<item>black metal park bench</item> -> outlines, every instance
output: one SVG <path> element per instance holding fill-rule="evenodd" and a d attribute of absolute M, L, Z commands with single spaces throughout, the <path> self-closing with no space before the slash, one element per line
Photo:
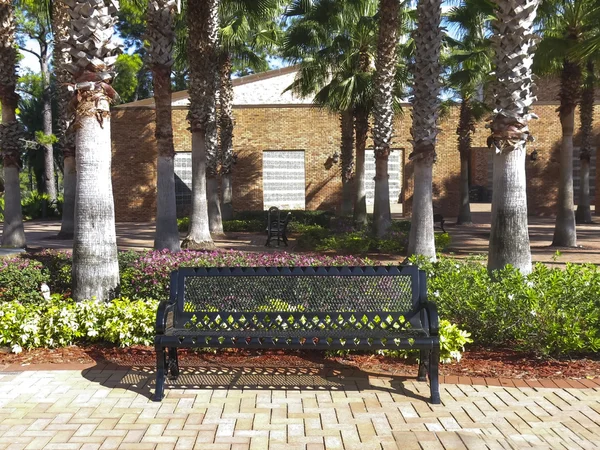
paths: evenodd
<path fill-rule="evenodd" d="M 440 348 L 438 330 L 438 316 L 435 304 L 427 300 L 425 273 L 415 266 L 391 267 L 204 268 L 183 268 L 171 274 L 170 298 L 159 305 L 157 315 L 155 345 L 157 358 L 155 401 L 161 401 L 164 394 L 164 384 L 167 374 L 175 378 L 179 375 L 177 348 L 221 348 L 298 349 L 306 350 L 357 349 L 374 351 L 378 349 L 420 349 L 420 360 L 417 379 L 424 382 L 429 375 L 431 403 L 440 403 L 438 374 Z"/>

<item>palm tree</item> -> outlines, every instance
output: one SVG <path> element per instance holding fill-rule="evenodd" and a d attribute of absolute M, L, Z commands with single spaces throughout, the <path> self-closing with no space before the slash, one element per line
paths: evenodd
<path fill-rule="evenodd" d="M 391 217 L 389 191 L 388 161 L 394 128 L 393 92 L 397 62 L 396 50 L 398 43 L 397 35 L 399 24 L 400 0 L 380 0 L 379 15 L 379 31 L 375 67 L 374 90 L 375 94 L 373 115 L 374 119 L 373 136 L 375 160 L 376 165 L 373 222 L 375 235 L 380 238 L 386 234 L 391 224 Z"/>
<path fill-rule="evenodd" d="M 187 248 L 212 249 L 214 246 L 209 227 L 207 193 L 207 177 L 216 180 L 216 169 L 215 164 L 217 145 L 216 107 L 215 99 L 218 71 L 217 50 L 218 28 L 218 0 L 188 0 L 188 25 L 189 29 L 188 46 L 188 60 L 190 69 L 189 82 L 190 108 L 188 116 L 192 134 L 192 210 L 190 228 L 188 235 L 181 245 Z M 215 205 L 215 198 L 211 196 L 212 205 L 218 207 L 218 197 Z M 207 170 L 207 165 L 212 165 L 210 176 Z"/>
<path fill-rule="evenodd" d="M 2 152 L 4 167 L 5 201 L 2 247 L 23 248 L 26 243 L 22 217 L 19 175 L 21 143 L 21 130 L 16 118 L 16 111 L 19 98 L 15 91 L 17 80 L 16 72 L 17 52 L 15 45 L 15 25 L 12 1 L 8 0 L 0 0 L 0 104 L 2 108 L 2 121 L 0 125 L 0 148 Z"/>
<path fill-rule="evenodd" d="M 308 3 L 299 0 L 285 13 L 290 17 L 295 18 L 287 33 L 282 54 L 295 63 L 301 63 L 300 71 L 291 88 L 302 96 L 314 95 L 314 103 L 341 115 L 340 121 L 342 136 L 341 140 L 343 193 L 348 194 L 351 180 L 352 162 L 351 154 L 352 132 L 356 133 L 356 164 L 354 180 L 354 223 L 362 229 L 367 223 L 364 162 L 369 126 L 369 118 L 373 105 L 373 62 L 376 49 L 376 36 L 377 24 L 375 18 L 377 4 L 376 0 L 345 1 L 323 0 Z M 350 202 L 346 196 L 341 202 L 347 206 Z M 354 126 L 350 121 L 351 116 L 354 120 Z"/>
<path fill-rule="evenodd" d="M 234 163 L 233 140 L 234 123 L 233 116 L 233 92 L 232 75 L 234 68 L 245 69 L 249 68 L 256 72 L 267 70 L 269 66 L 264 54 L 265 50 L 272 49 L 279 39 L 279 29 L 274 19 L 281 11 L 281 0 L 267 0 L 263 2 L 257 2 L 253 0 L 227 0 L 222 2 L 219 11 L 219 52 L 220 86 L 219 94 L 220 108 L 219 122 L 220 128 L 220 139 L 221 187 L 222 197 L 221 212 L 223 220 L 231 220 L 233 216 L 231 175 Z"/>
<path fill-rule="evenodd" d="M 40 51 L 31 50 L 20 46 L 20 50 L 34 55 L 38 60 L 40 67 L 42 86 L 42 129 L 41 133 L 36 133 L 36 139 L 44 152 L 43 184 L 41 187 L 48 196 L 51 202 L 55 202 L 57 198 L 57 192 L 55 180 L 53 137 L 53 124 L 50 62 L 51 52 L 51 21 L 46 2 L 30 1 L 19 1 L 19 9 L 21 14 L 17 31 L 19 34 L 37 42 Z"/>
<path fill-rule="evenodd" d="M 441 0 L 420 0 L 417 7 L 417 21 L 418 27 L 415 34 L 414 92 L 413 107 L 413 124 L 411 129 L 413 150 L 409 158 L 414 164 L 414 176 L 415 182 L 411 225 L 408 248 L 408 255 L 422 255 L 433 260 L 436 259 L 433 227 L 432 174 L 433 164 L 436 158 L 435 147 L 438 130 L 437 122 L 440 102 L 439 98 L 441 85 L 440 80 L 441 71 L 440 54 L 442 39 L 442 31 L 440 27 L 441 15 Z"/>
<path fill-rule="evenodd" d="M 561 79 L 559 95 L 560 102 L 559 115 L 562 131 L 562 141 L 560 153 L 560 168 L 556 223 L 552 245 L 564 247 L 573 247 L 577 244 L 573 187 L 573 140 L 575 120 L 575 110 L 580 97 L 581 80 L 584 61 L 572 53 L 573 49 L 582 43 L 583 39 L 597 28 L 596 20 L 600 17 L 600 4 L 594 0 L 549 0 L 544 3 L 540 21 L 544 34 L 535 58 L 536 71 L 543 73 L 559 71 Z"/>
<path fill-rule="evenodd" d="M 173 49 L 175 41 L 175 23 L 174 18 L 177 5 L 175 0 L 150 0 L 148 3 L 146 36 L 148 43 L 147 63 L 152 71 L 156 119 L 155 136 L 158 148 L 157 169 L 157 201 L 156 230 L 154 248 L 160 250 L 165 249 L 175 252 L 180 249 L 179 234 L 177 225 L 174 168 L 174 159 L 175 153 L 173 139 L 171 87 L 171 69 L 174 63 Z"/>
<path fill-rule="evenodd" d="M 489 271 L 503 268 L 509 264 L 526 273 L 531 272 L 531 255 L 528 232 L 525 167 L 526 143 L 530 136 L 528 125 L 529 120 L 534 117 L 530 109 L 535 98 L 532 92 L 533 85 L 532 72 L 533 54 L 535 47 L 535 37 L 533 33 L 533 24 L 540 0 L 497 0 L 496 7 L 495 34 L 492 39 L 495 52 L 496 80 L 494 89 L 495 105 L 495 114 L 490 125 L 491 131 L 491 142 L 495 152 L 493 164 L 493 183 L 492 216 L 488 266 Z"/>
<path fill-rule="evenodd" d="M 445 62 L 449 67 L 448 85 L 454 89 L 460 98 L 460 107 L 459 124 L 457 128 L 458 142 L 458 148 L 460 156 L 460 199 L 457 224 L 468 224 L 472 222 L 469 195 L 469 163 L 471 156 L 471 149 L 472 135 L 475 131 L 475 124 L 488 109 L 480 95 L 487 90 L 492 72 L 492 54 L 489 40 L 486 34 L 493 10 L 487 1 L 475 0 L 463 0 L 460 6 L 453 7 L 445 17 L 451 29 L 459 35 L 459 40 L 446 35 L 446 41 L 451 53 Z"/>
<path fill-rule="evenodd" d="M 578 206 L 576 212 L 576 224 L 587 224 L 592 223 L 592 219 L 590 207 L 590 186 L 589 182 L 590 168 L 590 162 L 594 146 L 593 123 L 595 92 L 595 86 L 596 80 L 594 71 L 595 69 L 593 59 L 589 58 L 586 64 L 586 76 L 583 88 L 581 93 L 580 114 L 581 141 L 580 158 L 580 185 Z"/>
<path fill-rule="evenodd" d="M 78 301 L 91 298 L 106 299 L 113 297 L 118 289 L 119 279 L 111 173 L 110 101 L 117 95 L 110 85 L 112 69 L 117 57 L 118 47 L 112 40 L 118 5 L 117 0 L 104 0 L 96 3 L 85 0 L 74 0 L 68 4 L 71 19 L 67 47 L 74 60 L 68 67 L 76 84 L 75 102 L 77 190 L 75 200 L 75 224 L 73 244 L 73 298 Z"/>
<path fill-rule="evenodd" d="M 56 81 L 56 97 L 57 105 L 56 130 L 55 134 L 57 138 L 56 149 L 63 154 L 63 203 L 61 227 L 59 237 L 69 239 L 73 237 L 74 229 L 74 214 L 76 183 L 77 179 L 76 168 L 74 132 L 70 127 L 73 121 L 73 116 L 69 109 L 69 103 L 72 96 L 69 90 L 69 86 L 72 82 L 72 77 L 68 69 L 72 56 L 66 51 L 69 37 L 70 16 L 68 8 L 62 0 L 53 0 L 51 6 L 52 10 L 53 52 L 53 64 Z"/>

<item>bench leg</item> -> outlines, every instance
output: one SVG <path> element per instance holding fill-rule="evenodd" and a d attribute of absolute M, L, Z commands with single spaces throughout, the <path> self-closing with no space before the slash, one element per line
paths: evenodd
<path fill-rule="evenodd" d="M 178 377 L 179 373 L 178 357 L 177 352 L 177 348 L 175 347 L 171 347 L 170 349 L 169 347 L 168 358 L 168 367 L 170 376 L 175 379 Z"/>
<path fill-rule="evenodd" d="M 427 381 L 427 375 L 429 364 L 430 350 L 420 349 L 420 357 L 417 381 Z"/>
<path fill-rule="evenodd" d="M 153 401 L 161 401 L 164 395 L 165 370 L 167 363 L 167 355 L 163 347 L 156 347 L 157 364 L 156 383 L 154 398 L 153 396 Z"/>
<path fill-rule="evenodd" d="M 439 369 L 440 351 L 439 346 L 432 348 L 429 363 L 429 377 L 431 397 L 431 404 L 440 404 L 441 402 L 439 388 Z"/>

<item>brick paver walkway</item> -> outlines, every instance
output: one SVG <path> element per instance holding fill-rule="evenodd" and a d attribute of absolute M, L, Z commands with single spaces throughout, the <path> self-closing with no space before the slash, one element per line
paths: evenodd
<path fill-rule="evenodd" d="M 73 370 L 0 372 L 0 449 L 248 449 L 445 449 L 600 448 L 600 388 L 544 388 L 441 384 L 443 405 L 430 405 L 426 400 L 430 390 L 425 383 L 397 377 L 370 376 L 342 377 L 316 373 L 311 369 L 185 369 L 176 384 L 171 383 L 162 404 L 148 400 L 154 384 L 153 369 L 140 367 L 127 370 L 90 369 L 82 371 Z"/>

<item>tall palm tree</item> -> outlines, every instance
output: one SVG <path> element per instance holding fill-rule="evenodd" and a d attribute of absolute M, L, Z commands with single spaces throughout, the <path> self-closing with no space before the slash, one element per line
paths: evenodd
<path fill-rule="evenodd" d="M 562 131 L 562 140 L 560 152 L 560 170 L 556 221 L 552 246 L 573 247 L 577 245 L 573 185 L 573 139 L 575 123 L 575 110 L 579 100 L 584 60 L 573 54 L 573 50 L 592 32 L 597 30 L 596 20 L 600 19 L 600 4 L 594 0 L 547 0 L 540 14 L 543 37 L 536 55 L 535 68 L 540 74 L 559 70 L 561 79 L 559 95 L 560 105 L 558 110 Z"/>
<path fill-rule="evenodd" d="M 177 6 L 176 0 L 150 0 L 148 4 L 146 37 L 148 42 L 147 62 L 152 72 L 155 106 L 155 136 L 158 148 L 157 169 L 157 201 L 156 230 L 154 248 L 159 250 L 166 249 L 174 252 L 180 250 L 179 234 L 177 224 L 174 170 L 174 159 L 175 153 L 173 139 L 171 87 L 171 70 L 174 63 L 173 51 L 175 40 L 175 23 L 174 18 Z"/>
<path fill-rule="evenodd" d="M 20 47 L 21 51 L 34 55 L 39 62 L 42 87 L 41 99 L 42 105 L 42 127 L 40 134 L 36 134 L 36 138 L 44 153 L 44 165 L 41 188 L 48 196 L 51 202 L 55 202 L 57 198 L 57 191 L 54 166 L 52 95 L 50 63 L 51 55 L 51 21 L 48 7 L 45 1 L 31 0 L 22 0 L 18 2 L 21 14 L 17 30 L 20 35 L 35 41 L 38 45 L 39 51 L 32 50 L 25 47 Z"/>
<path fill-rule="evenodd" d="M 528 125 L 529 120 L 536 116 L 531 113 L 531 106 L 535 98 L 532 92 L 533 85 L 532 72 L 533 55 L 535 47 L 535 37 L 533 33 L 533 22 L 541 0 L 497 0 L 496 7 L 495 34 L 492 39 L 495 52 L 496 80 L 494 89 L 495 111 L 491 124 L 491 140 L 495 153 L 493 163 L 493 183 L 492 216 L 488 264 L 488 271 L 504 268 L 508 263 L 524 273 L 531 272 L 531 255 L 528 232 L 525 167 L 526 143 L 530 136 Z"/>
<path fill-rule="evenodd" d="M 0 0 L 0 104 L 2 108 L 2 121 L 0 125 L 0 150 L 3 155 L 5 194 L 4 221 L 2 239 L 2 247 L 23 248 L 26 243 L 22 215 L 19 177 L 21 144 L 20 140 L 21 130 L 16 118 L 16 111 L 19 98 L 15 91 L 17 80 L 16 70 L 17 52 L 15 45 L 15 26 L 13 5 L 11 0 Z"/>
<path fill-rule="evenodd" d="M 253 0 L 226 0 L 221 3 L 219 10 L 219 53 L 220 87 L 219 91 L 220 111 L 219 117 L 220 145 L 219 159 L 221 164 L 221 189 L 222 195 L 221 212 L 223 220 L 231 220 L 233 216 L 231 175 L 234 163 L 233 140 L 234 123 L 233 116 L 233 93 L 232 74 L 235 67 L 239 69 L 251 69 L 257 72 L 267 70 L 269 66 L 264 51 L 272 49 L 277 43 L 279 39 L 279 28 L 274 19 L 280 14 L 282 0 L 266 0 L 262 2 L 257 2 Z"/>
<path fill-rule="evenodd" d="M 469 190 L 469 163 L 471 156 L 471 150 L 472 136 L 475 132 L 475 124 L 488 109 L 481 94 L 486 91 L 491 80 L 490 74 L 493 70 L 491 44 L 487 35 L 493 12 L 491 6 L 487 1 L 475 0 L 463 0 L 459 6 L 452 8 L 446 16 L 446 20 L 450 28 L 458 34 L 458 40 L 446 35 L 446 41 L 451 53 L 445 62 L 449 67 L 448 85 L 457 93 L 460 99 L 460 106 L 459 123 L 457 128 L 458 142 L 458 148 L 460 156 L 460 197 L 457 224 L 468 224 L 472 222 L 470 207 Z"/>
<path fill-rule="evenodd" d="M 217 133 L 215 97 L 217 85 L 218 67 L 217 55 L 218 23 L 218 0 L 189 0 L 187 6 L 189 34 L 188 41 L 188 60 L 190 69 L 189 84 L 190 106 L 188 117 L 192 134 L 192 209 L 190 230 L 182 245 L 183 247 L 206 249 L 214 248 L 214 243 L 210 234 L 207 195 L 207 176 L 215 181 L 216 173 L 215 161 L 217 148 Z M 207 175 L 208 160 L 213 167 L 211 175 Z M 210 201 L 214 204 L 215 200 L 213 196 Z"/>
<path fill-rule="evenodd" d="M 117 0 L 101 0 L 97 3 L 86 0 L 74 0 L 69 3 L 69 12 L 71 19 L 67 47 L 73 59 L 68 68 L 75 81 L 75 105 L 77 190 L 75 200 L 75 225 L 73 243 L 73 298 L 78 301 L 91 298 L 106 299 L 113 297 L 118 290 L 119 280 L 111 174 L 110 103 L 117 94 L 110 85 L 112 69 L 117 57 L 118 47 L 112 40 L 118 5 Z"/>
<path fill-rule="evenodd" d="M 59 237 L 69 239 L 73 237 L 74 229 L 74 212 L 76 185 L 75 132 L 70 127 L 73 121 L 73 115 L 69 108 L 69 103 L 72 96 L 69 90 L 69 86 L 72 82 L 72 76 L 68 70 L 71 59 L 67 45 L 69 37 L 70 16 L 68 6 L 61 0 L 53 0 L 51 6 L 52 10 L 53 54 L 53 64 L 56 81 L 56 99 L 57 105 L 56 130 L 55 134 L 57 138 L 56 149 L 63 154 L 63 203 L 61 227 Z"/>
<path fill-rule="evenodd" d="M 441 15 L 441 0 L 419 0 L 417 8 L 417 29 L 414 37 L 415 42 L 414 86 L 412 138 L 413 151 L 409 157 L 414 163 L 414 186 L 412 217 L 408 248 L 408 255 L 422 255 L 433 260 L 436 258 L 433 226 L 432 175 L 433 164 L 436 158 L 435 148 L 438 131 L 439 98 L 441 86 L 440 79 L 441 74 L 440 53 L 442 38 L 442 31 L 440 27 Z"/>
<path fill-rule="evenodd" d="M 343 193 L 348 194 L 352 168 L 351 147 L 353 130 L 355 132 L 356 160 L 354 181 L 354 224 L 361 228 L 367 225 L 365 181 L 365 152 L 369 127 L 369 119 L 373 106 L 373 63 L 376 50 L 377 22 L 375 17 L 377 10 L 377 0 L 338 1 L 334 0 L 320 0 L 311 3 L 297 0 L 287 12 L 288 16 L 296 19 L 289 28 L 284 43 L 283 54 L 293 62 L 301 64 L 299 73 L 291 88 L 302 96 L 314 95 L 314 103 L 341 115 L 342 171 Z M 342 203 L 347 205 L 350 201 L 345 197 Z M 354 120 L 354 127 L 350 121 L 351 116 Z M 395 88 L 393 95 L 398 94 Z"/>
<path fill-rule="evenodd" d="M 593 59 L 589 58 L 586 64 L 586 75 L 584 85 L 581 93 L 580 114 L 581 143 L 580 156 L 580 179 L 579 200 L 576 212 L 576 223 L 581 224 L 587 224 L 592 223 L 592 219 L 590 207 L 590 162 L 594 146 L 593 123 L 596 79 L 595 74 L 595 67 Z"/>
<path fill-rule="evenodd" d="M 398 36 L 400 5 L 400 0 L 379 0 L 379 29 L 377 45 L 377 55 L 375 65 L 374 92 L 375 92 L 373 115 L 374 120 L 373 135 L 375 162 L 376 167 L 373 220 L 375 235 L 380 238 L 386 234 L 391 224 L 391 217 L 389 191 L 389 183 L 388 162 L 394 127 L 393 93 L 397 60 L 396 50 L 398 43 Z"/>

